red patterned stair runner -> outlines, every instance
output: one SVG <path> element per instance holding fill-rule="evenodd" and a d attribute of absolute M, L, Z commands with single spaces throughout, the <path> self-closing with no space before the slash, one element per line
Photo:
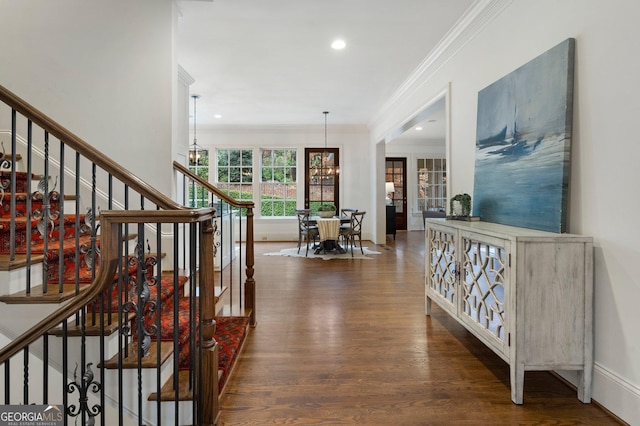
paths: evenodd
<path fill-rule="evenodd" d="M 31 232 L 30 245 L 32 254 L 45 254 L 47 277 L 49 283 L 59 283 L 61 274 L 63 283 L 75 283 L 77 277 L 82 284 L 91 283 L 99 265 L 92 271 L 86 266 L 84 250 L 80 250 L 76 259 L 76 232 L 79 232 L 79 247 L 86 249 L 91 247 L 90 229 L 84 225 L 85 215 L 80 215 L 79 222 L 74 214 L 65 214 L 62 221 L 58 219 L 54 221 L 54 227 L 48 229 L 46 254 L 44 240 L 37 228 L 40 219 L 32 218 L 30 222 Z M 190 299 L 184 296 L 184 286 L 189 278 L 180 276 L 174 286 L 173 275 L 162 275 L 159 285 L 150 285 L 150 300 L 157 301 L 157 291 L 161 291 L 160 308 L 149 312 L 144 320 L 147 326 L 155 323 L 159 311 L 161 328 L 160 339 L 166 341 L 174 341 L 174 291 L 179 291 L 178 305 L 178 324 L 179 364 L 182 369 L 189 368 L 190 354 L 189 329 L 190 313 Z M 216 332 L 214 336 L 219 346 L 219 368 L 222 372 L 218 389 L 223 389 L 244 340 L 249 323 L 249 317 L 233 317 L 217 316 L 216 321 Z M 16 171 L 16 187 L 15 252 L 19 254 L 26 254 L 27 248 L 26 189 L 26 173 Z M 8 254 L 10 250 L 10 193 L 5 192 L 0 208 L 0 254 Z M 122 304 L 129 300 L 135 300 L 138 260 L 130 256 L 128 264 L 128 282 L 129 292 L 122 292 Z M 118 312 L 118 274 L 115 275 L 113 284 L 105 291 L 104 304 L 104 311 Z M 43 206 L 43 195 L 37 192 L 32 194 L 32 211 L 41 210 Z M 145 256 L 145 279 L 152 279 L 154 271 L 152 256 Z M 58 193 L 52 193 L 50 200 L 50 211 L 58 211 L 60 203 Z M 0 181 L 5 189 L 9 186 L 10 172 L 0 170 Z M 61 224 L 62 222 L 62 254 L 64 258 L 62 274 L 59 271 Z M 87 307 L 93 312 L 99 312 L 99 300 Z M 200 324 L 197 309 L 194 324 Z M 79 270 L 76 276 L 76 265 L 82 265 Z M 35 182 L 39 177 L 33 174 L 32 178 Z M 77 221 L 81 224 L 79 231 L 76 225 Z M 95 243 L 99 249 L 99 239 Z M 200 302 L 196 298 L 195 305 Z"/>

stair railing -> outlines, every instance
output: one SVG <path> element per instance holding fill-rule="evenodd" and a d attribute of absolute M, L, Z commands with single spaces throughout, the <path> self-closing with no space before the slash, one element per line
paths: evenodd
<path fill-rule="evenodd" d="M 10 197 L 10 219 L 2 219 L 2 227 L 10 229 L 9 241 L 3 240 L 0 264 L 9 281 L 23 280 L 21 295 L 2 295 L 4 321 L 10 316 L 38 303 L 60 305 L 49 314 L 24 333 L 2 328 L 11 342 L 0 350 L 0 379 L 4 385 L 0 390 L 0 404 L 63 404 L 65 420 L 83 424 L 123 424 L 126 417 L 134 418 L 140 424 L 214 424 L 218 415 L 217 362 L 218 347 L 213 336 L 215 330 L 214 273 L 214 226 L 215 208 L 191 209 L 169 198 L 0 85 L 0 137 L 3 146 L 0 170 L 1 197 Z M 161 308 L 173 304 L 173 318 L 167 319 L 173 330 L 163 335 Z M 161 368 L 162 362 L 173 353 L 173 364 L 168 368 Z M 64 207 L 69 194 L 76 198 L 74 208 Z M 186 314 L 187 333 L 177 329 Z M 26 204 L 18 207 L 16 199 L 21 192 Z M 22 173 L 16 171 L 19 160 L 26 164 Z M 10 147 L 10 154 L 4 152 L 5 140 Z M 11 275 L 19 266 L 24 273 Z M 148 402 L 150 391 L 157 402 Z M 253 277 L 253 253 L 251 249 L 251 273 Z M 107 353 L 115 348 L 114 359 Z"/>
<path fill-rule="evenodd" d="M 231 315 L 235 312 L 245 315 L 249 315 L 251 325 L 256 326 L 256 311 L 254 265 L 254 214 L 255 202 L 246 200 L 237 200 L 232 197 L 178 162 L 174 162 L 173 166 L 178 175 L 178 182 L 182 182 L 184 198 L 182 202 L 186 205 L 192 201 L 186 194 L 197 195 L 197 199 L 207 199 L 209 206 L 216 207 L 217 218 L 215 232 L 217 238 L 215 244 L 218 259 L 223 263 L 226 258 L 234 259 L 237 252 L 238 258 L 236 265 L 239 270 L 235 275 L 233 265 L 227 270 L 220 264 L 219 279 L 219 286 L 229 285 Z M 244 253 L 245 266 L 244 282 L 242 282 L 242 257 Z M 240 297 L 238 301 L 233 300 L 235 296 Z M 244 231 L 242 225 L 246 221 Z M 235 228 L 236 221 L 239 226 Z"/>

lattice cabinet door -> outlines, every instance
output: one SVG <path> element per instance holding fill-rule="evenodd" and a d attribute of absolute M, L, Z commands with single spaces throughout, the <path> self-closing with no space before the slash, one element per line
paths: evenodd
<path fill-rule="evenodd" d="M 439 304 L 444 310 L 449 310 L 451 314 L 457 315 L 457 281 L 458 271 L 456 259 L 458 254 L 456 249 L 457 241 L 456 237 L 457 232 L 450 228 L 445 228 L 432 227 L 428 228 L 427 241 L 428 252 L 430 257 L 430 262 L 427 262 L 426 280 L 427 294 L 431 297 L 439 298 Z M 427 315 L 430 310 L 429 302 L 427 302 Z"/>
<path fill-rule="evenodd" d="M 478 337 L 508 357 L 508 334 L 509 330 L 507 326 L 509 308 L 505 309 L 508 298 L 509 287 L 508 283 L 509 263 L 509 241 L 483 236 L 481 240 L 462 232 L 461 237 L 461 257 L 460 298 L 459 315 L 461 320 L 478 332 Z"/>

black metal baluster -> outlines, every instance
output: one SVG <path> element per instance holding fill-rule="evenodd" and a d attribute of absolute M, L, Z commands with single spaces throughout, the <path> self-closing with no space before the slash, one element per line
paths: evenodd
<path fill-rule="evenodd" d="M 64 267 L 65 263 L 64 254 L 64 236 L 66 229 L 65 230 L 64 209 L 64 181 L 65 183 L 64 174 L 65 165 L 64 156 L 64 143 L 60 140 L 60 150 L 59 179 L 60 187 L 58 199 L 59 205 L 59 220 L 58 224 L 59 234 L 58 238 L 60 255 L 58 260 L 59 290 L 61 294 L 64 290 L 63 286 L 64 278 Z M 79 292 L 79 286 L 76 283 L 75 291 L 77 295 Z M 79 268 L 76 262 L 76 270 Z M 78 231 L 76 228 L 76 234 Z"/>
<path fill-rule="evenodd" d="M 161 375 L 161 342 L 162 338 L 161 321 L 161 311 L 164 307 L 161 305 L 162 285 L 162 245 L 161 238 L 162 236 L 161 223 L 156 223 L 156 249 L 155 253 L 156 259 L 156 284 L 157 288 L 156 297 L 156 333 L 157 351 L 156 355 L 157 359 L 156 376 L 156 392 L 158 396 L 158 401 L 156 404 L 157 417 L 158 421 L 158 426 L 162 425 L 161 406 L 162 406 L 160 397 L 162 385 L 163 385 Z M 174 306 L 174 311 L 178 309 L 178 306 Z M 174 282 L 174 292 L 177 292 Z M 174 374 L 177 375 L 177 370 L 174 370 Z M 174 329 L 178 328 L 176 323 Z M 150 252 L 148 256 L 152 256 Z"/>
<path fill-rule="evenodd" d="M 122 305 L 121 311 L 124 318 L 128 318 L 129 312 L 134 309 L 133 302 L 129 300 L 130 291 L 129 262 L 129 248 L 128 244 L 129 238 L 129 224 L 120 225 L 120 233 L 125 236 L 123 240 L 124 248 L 123 252 L 125 260 L 121 257 L 119 263 L 120 264 L 119 275 L 121 275 L 124 269 L 124 276 L 122 280 L 119 279 L 119 304 L 123 296 L 127 296 L 123 299 L 127 302 Z M 123 378 L 124 374 L 122 366 L 123 358 L 123 354 L 129 354 L 129 340 L 132 336 L 130 321 L 122 319 L 121 333 L 122 335 L 121 346 L 123 349 L 119 351 L 118 355 L 119 359 L 118 370 L 118 383 L 123 383 Z M 125 184 L 123 188 L 124 194 L 124 211 L 129 210 L 129 186 Z M 122 401 L 124 397 L 122 389 L 122 386 L 118 386 L 119 401 Z M 121 409 L 119 415 L 121 425 L 123 421 L 123 414 Z"/>
<path fill-rule="evenodd" d="M 81 159 L 80 154 L 76 151 L 75 161 L 75 174 L 76 178 L 75 183 L 75 192 L 76 196 L 75 211 L 75 220 L 74 225 L 76 230 L 74 235 L 75 245 L 75 254 L 76 263 L 74 279 L 76 289 L 80 288 L 79 287 L 80 276 L 79 278 L 80 270 L 77 260 L 80 259 L 80 235 L 82 230 L 80 220 L 80 201 L 79 197 L 80 191 L 80 167 Z M 80 326 L 80 318 L 79 313 L 76 313 L 75 317 L 75 325 Z"/>
<path fill-rule="evenodd" d="M 145 323 L 146 305 L 149 300 L 149 291 L 143 271 L 144 263 L 144 249 L 143 245 L 144 237 L 144 224 L 138 224 L 138 243 L 136 247 L 136 256 L 138 260 L 136 293 L 137 297 L 137 313 L 136 317 L 137 327 L 137 340 L 138 344 L 137 357 L 137 376 L 138 384 L 137 391 L 139 419 L 138 420 L 139 426 L 143 425 L 142 419 L 143 415 L 142 390 L 143 383 L 142 372 L 142 358 L 148 356 L 148 351 L 150 343 L 150 337 L 145 327 Z"/>
<path fill-rule="evenodd" d="M 5 365 L 5 369 L 4 373 L 5 377 L 5 388 L 4 392 L 5 396 L 5 405 L 9 405 L 10 403 L 10 360 L 8 360 L 3 364 Z"/>
<path fill-rule="evenodd" d="M 23 349 L 23 404 L 28 406 L 29 402 L 29 348 L 28 346 Z"/>
<path fill-rule="evenodd" d="M 40 180 L 38 188 L 42 195 L 42 209 L 41 216 L 38 223 L 38 229 L 44 242 L 44 253 L 48 253 L 48 231 L 49 207 L 46 195 L 48 192 L 49 164 L 49 134 L 46 130 L 44 133 L 44 175 Z M 43 264 L 43 293 L 47 293 L 48 289 L 48 275 L 49 271 L 48 262 L 44 261 Z"/>
<path fill-rule="evenodd" d="M 128 346 L 122 344 L 128 340 L 129 332 L 128 310 L 126 308 L 128 301 L 123 301 L 122 295 L 124 290 L 122 269 L 128 269 L 128 262 L 123 262 L 124 251 L 123 246 L 126 242 L 126 240 L 118 245 L 118 280 L 117 284 L 118 288 L 117 295 L 118 310 L 119 314 L 118 340 L 120 347 L 125 349 L 118 350 L 118 367 L 117 372 L 118 406 L 122 405 L 123 395 L 123 373 L 122 369 L 123 353 L 128 350 Z M 123 425 L 123 410 L 119 410 L 118 417 L 118 424 Z M 118 224 L 118 235 L 123 235 L 123 224 Z"/>
<path fill-rule="evenodd" d="M 67 393 L 73 393 L 77 391 L 79 395 L 79 405 L 72 404 L 67 406 L 66 414 L 77 419 L 80 415 L 81 424 L 91 426 L 95 425 L 95 417 L 102 411 L 100 406 L 96 405 L 89 407 L 88 401 L 89 399 L 88 395 L 89 391 L 96 393 L 101 391 L 102 387 L 100 384 L 94 381 L 94 375 L 91 362 L 81 369 L 83 370 L 79 379 L 77 374 L 78 366 L 74 369 L 74 380 L 67 385 Z"/>
<path fill-rule="evenodd" d="M 14 261 L 16 253 L 16 226 L 15 222 L 16 204 L 16 170 L 15 163 L 11 167 L 9 189 L 12 195 L 10 201 L 11 220 L 10 223 L 10 261 Z M 16 145 L 16 129 L 17 115 L 16 111 L 12 108 L 12 131 L 11 140 L 12 152 L 15 153 Z M 4 198 L 4 184 L 2 184 L 2 195 Z"/>
<path fill-rule="evenodd" d="M 47 404 L 49 400 L 48 396 L 49 386 L 49 337 L 46 333 L 42 336 L 43 340 L 43 403 Z"/>
<path fill-rule="evenodd" d="M 183 223 L 181 226 L 183 232 L 181 233 L 183 241 L 182 248 L 182 269 L 186 271 L 187 269 L 187 263 L 186 261 L 187 257 L 187 253 L 186 234 L 187 230 L 186 229 L 187 225 Z M 183 174 L 183 185 L 182 183 L 183 191 L 183 197 L 182 204 L 187 207 L 187 201 L 188 183 L 186 175 Z"/>
<path fill-rule="evenodd" d="M 32 187 L 32 143 L 33 135 L 32 122 L 30 119 L 27 124 L 27 179 L 26 188 L 27 192 L 26 207 L 25 217 L 26 215 L 25 228 L 26 256 L 27 263 L 26 268 L 26 291 L 29 295 L 31 291 L 31 250 L 32 226 L 31 226 L 33 214 L 32 209 L 32 202 L 33 194 L 31 189 Z"/>
<path fill-rule="evenodd" d="M 111 325 L 113 321 L 112 308 L 114 303 L 118 305 L 118 313 L 121 313 L 121 302 L 115 302 L 112 297 L 112 286 L 117 286 L 117 297 L 120 301 L 121 281 L 121 270 L 120 268 L 117 269 L 118 283 L 113 283 L 108 286 L 109 291 L 107 297 L 108 301 L 105 305 L 104 300 L 104 294 L 102 297 L 101 306 L 107 306 L 107 324 Z M 103 310 L 100 311 L 101 319 L 101 345 L 100 362 L 103 366 L 106 360 L 105 358 L 106 348 L 104 332 L 104 315 Z M 107 178 L 108 182 L 108 198 L 107 202 L 109 211 L 113 209 L 113 176 L 109 173 Z M 105 407 L 106 401 L 104 386 L 100 394 L 100 403 L 102 407 Z M 105 369 L 101 368 L 99 371 L 101 383 L 105 384 L 105 377 L 106 379 Z M 108 419 L 106 417 L 106 410 L 102 415 L 102 425 L 108 424 Z M 121 246 L 119 246 L 119 254 L 121 251 Z M 119 264 L 121 264 L 121 258 L 120 256 Z"/>
<path fill-rule="evenodd" d="M 174 288 L 175 290 L 173 294 L 174 302 L 174 306 L 177 306 L 179 289 L 175 288 L 175 286 L 178 282 L 179 261 L 177 254 L 179 250 L 179 244 L 177 236 L 178 237 L 180 225 L 176 223 L 173 227 L 174 228 L 173 251 L 176 255 L 174 255 L 174 267 L 173 276 Z M 179 361 L 178 357 L 174 356 L 174 368 L 173 370 L 175 373 L 173 377 L 174 401 L 175 413 L 174 420 L 174 424 L 178 424 L 179 416 L 179 392 L 178 394 L 179 386 Z M 174 350 L 178 347 L 178 333 L 175 326 L 174 329 L 173 340 Z M 178 324 L 177 319 L 178 310 L 174 308 L 174 324 Z M 184 224 L 182 224 L 183 231 L 184 233 Z"/>

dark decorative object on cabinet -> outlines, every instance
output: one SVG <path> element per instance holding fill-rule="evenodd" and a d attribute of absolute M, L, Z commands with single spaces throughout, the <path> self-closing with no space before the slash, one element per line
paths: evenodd
<path fill-rule="evenodd" d="M 396 210 L 395 205 L 386 205 L 386 235 L 393 234 L 394 240 L 396 236 L 396 225 L 395 216 Z"/>

